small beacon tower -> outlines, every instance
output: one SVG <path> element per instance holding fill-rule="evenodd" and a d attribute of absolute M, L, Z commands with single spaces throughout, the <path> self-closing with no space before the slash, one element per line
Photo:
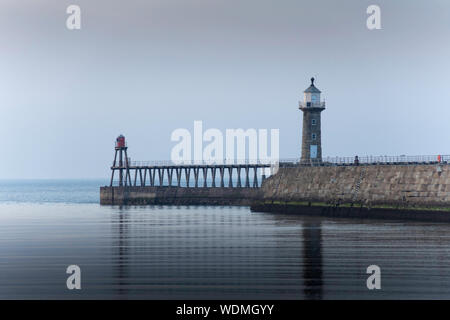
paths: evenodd
<path fill-rule="evenodd" d="M 299 109 L 303 111 L 302 145 L 301 156 L 301 164 L 309 164 L 320 163 L 322 160 L 321 133 L 321 113 L 325 108 L 325 102 L 321 100 L 321 96 L 320 98 L 321 91 L 315 87 L 314 82 L 315 78 L 311 78 L 311 84 L 304 92 L 304 100 L 299 102 Z"/>
<path fill-rule="evenodd" d="M 127 186 L 127 181 L 131 187 L 131 177 L 129 171 L 129 160 L 127 154 L 127 146 L 125 141 L 125 137 L 123 135 L 119 135 L 116 139 L 115 146 L 115 152 L 114 161 L 112 167 L 111 166 L 112 172 L 110 186 L 113 186 L 113 183 L 115 170 L 119 170 L 119 186 Z M 116 158 L 119 153 L 119 159 Z M 124 175 L 124 170 L 125 172 L 125 178 Z"/>

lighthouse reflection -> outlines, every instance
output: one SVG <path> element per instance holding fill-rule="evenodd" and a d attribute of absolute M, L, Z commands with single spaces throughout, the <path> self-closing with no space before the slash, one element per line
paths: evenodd
<path fill-rule="evenodd" d="M 322 240 L 321 229 L 322 227 L 320 222 L 305 222 L 303 226 L 303 267 L 304 289 L 304 294 L 306 299 L 322 299 L 323 274 L 322 267 Z"/>

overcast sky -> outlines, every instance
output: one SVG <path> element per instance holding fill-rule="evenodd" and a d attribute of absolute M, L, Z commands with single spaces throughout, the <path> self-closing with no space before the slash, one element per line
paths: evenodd
<path fill-rule="evenodd" d="M 280 157 L 300 157 L 301 115 L 298 104 L 311 76 L 316 76 L 316 86 L 322 91 L 328 107 L 322 114 L 322 143 L 324 156 L 450 154 L 450 0 L 374 0 L 312 1 L 290 0 L 70 0 L 1 0 L 0 5 L 0 128 L 1 140 L 0 179 L 23 178 L 101 178 L 109 176 L 115 136 L 122 133 L 128 140 L 130 157 L 136 160 L 169 159 L 174 142 L 169 141 L 172 131 L 178 128 L 193 129 L 193 120 L 202 120 L 204 128 L 251 128 L 280 129 Z M 66 9 L 71 3 L 81 6 L 82 29 L 71 31 L 66 28 Z M 381 6 L 381 30 L 368 30 L 366 9 L 371 3 Z"/>

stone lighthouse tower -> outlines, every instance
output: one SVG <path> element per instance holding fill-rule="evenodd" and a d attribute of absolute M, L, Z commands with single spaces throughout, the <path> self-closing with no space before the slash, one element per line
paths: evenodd
<path fill-rule="evenodd" d="M 321 113 L 325 108 L 325 102 L 320 99 L 321 92 L 314 84 L 314 78 L 311 78 L 311 84 L 304 92 L 304 100 L 299 103 L 299 109 L 303 111 L 302 147 L 301 154 L 301 164 L 309 164 L 320 163 L 322 160 L 321 133 Z"/>

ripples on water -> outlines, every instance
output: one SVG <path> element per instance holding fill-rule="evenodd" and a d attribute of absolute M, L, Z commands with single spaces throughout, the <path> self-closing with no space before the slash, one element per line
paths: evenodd
<path fill-rule="evenodd" d="M 230 207 L 118 207 L 100 206 L 95 203 L 18 203 L 11 200 L 0 205 L 0 298 L 76 298 L 225 299 L 319 299 L 450 298 L 449 259 L 450 237 L 450 225 L 444 224 L 316 218 L 250 212 L 248 208 Z M 66 267 L 72 264 L 80 265 L 82 272 L 82 291 L 66 290 Z M 380 265 L 382 274 L 382 291 L 369 291 L 366 287 L 366 267 L 372 264 Z M 0 199 L 8 197 L 0 193 Z"/>

